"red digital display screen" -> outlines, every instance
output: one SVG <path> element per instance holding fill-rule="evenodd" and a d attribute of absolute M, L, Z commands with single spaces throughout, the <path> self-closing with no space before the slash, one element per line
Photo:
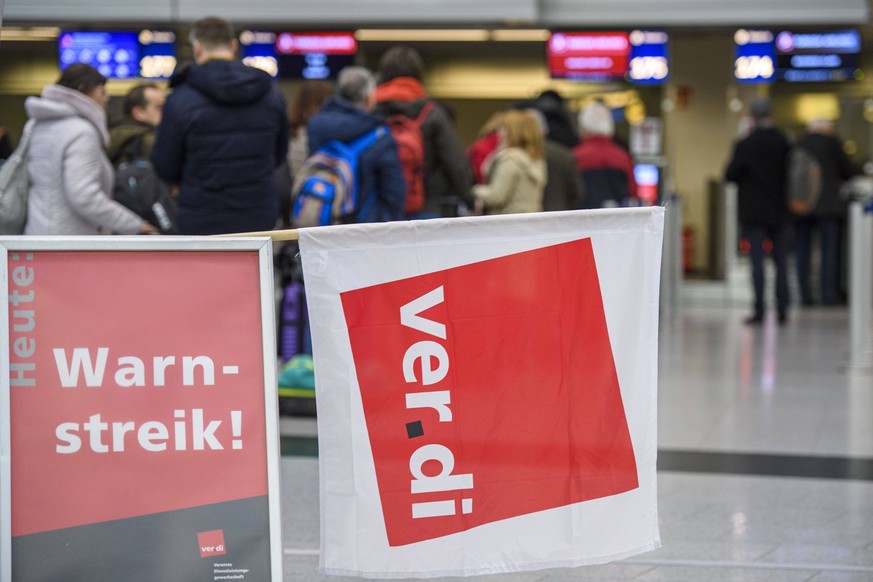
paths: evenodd
<path fill-rule="evenodd" d="M 333 32 L 297 33 L 285 32 L 277 35 L 275 48 L 278 55 L 298 55 L 313 54 L 336 55 L 354 55 L 357 50 L 357 40 L 352 32 Z"/>
<path fill-rule="evenodd" d="M 556 32 L 551 34 L 547 47 L 548 68 L 552 78 L 575 80 L 604 81 L 623 79 L 628 69 L 630 45 L 628 32 Z"/>

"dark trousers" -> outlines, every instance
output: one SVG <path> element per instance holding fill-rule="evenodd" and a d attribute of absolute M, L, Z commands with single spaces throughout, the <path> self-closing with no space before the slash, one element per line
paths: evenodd
<path fill-rule="evenodd" d="M 750 256 L 752 267 L 753 286 L 755 295 L 754 316 L 763 317 L 765 302 L 764 296 L 765 290 L 764 259 L 765 254 L 764 241 L 768 239 L 772 242 L 771 256 L 775 264 L 776 270 L 776 306 L 780 314 L 786 313 L 789 305 L 789 296 L 787 262 L 787 226 L 781 225 L 745 224 L 743 228 L 743 233 L 750 245 Z"/>
<path fill-rule="evenodd" d="M 798 280 L 802 299 L 804 303 L 811 303 L 813 299 L 813 287 L 811 283 L 811 259 L 813 252 L 813 239 L 814 231 L 818 232 L 820 246 L 820 300 L 825 303 L 833 303 L 839 300 L 839 264 L 840 222 L 838 218 L 827 218 L 805 217 L 797 221 L 795 227 L 795 249 Z"/>

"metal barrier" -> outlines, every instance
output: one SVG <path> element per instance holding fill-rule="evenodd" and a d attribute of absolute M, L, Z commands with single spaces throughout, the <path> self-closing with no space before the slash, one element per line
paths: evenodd
<path fill-rule="evenodd" d="M 683 276 L 682 257 L 682 202 L 678 196 L 674 195 L 667 200 L 666 205 L 661 273 L 660 298 L 660 304 L 663 316 L 667 317 L 671 314 L 678 304 Z"/>
<path fill-rule="evenodd" d="M 849 313 L 850 353 L 848 371 L 852 373 L 866 374 L 873 373 L 873 309 L 873 192 L 871 196 L 852 200 L 849 206 L 850 267 L 849 280 Z"/>

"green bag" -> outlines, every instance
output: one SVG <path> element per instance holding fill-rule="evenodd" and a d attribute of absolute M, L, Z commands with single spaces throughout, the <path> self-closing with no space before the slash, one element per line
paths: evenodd
<path fill-rule="evenodd" d="M 304 396 L 314 397 L 315 385 L 313 360 L 311 355 L 307 354 L 298 354 L 290 359 L 283 367 L 278 380 L 278 384 L 280 391 L 280 396 Z M 287 390 L 291 390 L 294 393 L 282 393 Z"/>

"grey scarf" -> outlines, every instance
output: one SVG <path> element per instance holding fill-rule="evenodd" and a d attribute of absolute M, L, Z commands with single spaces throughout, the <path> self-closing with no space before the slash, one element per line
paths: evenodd
<path fill-rule="evenodd" d="M 80 116 L 90 122 L 99 132 L 103 140 L 104 147 L 109 145 L 109 140 L 106 113 L 95 101 L 83 93 L 60 85 L 55 84 L 46 86 L 41 93 L 41 97 L 68 105 Z"/>

